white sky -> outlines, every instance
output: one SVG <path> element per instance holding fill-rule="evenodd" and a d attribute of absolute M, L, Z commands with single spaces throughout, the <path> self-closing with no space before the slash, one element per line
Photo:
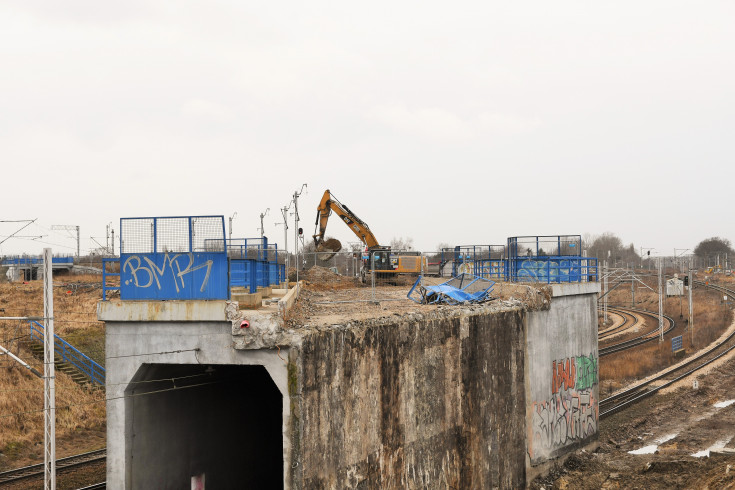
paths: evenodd
<path fill-rule="evenodd" d="M 21 235 L 45 235 L 41 240 L 11 239 L 0 245 L 0 253 L 37 252 L 51 243 L 55 252 L 73 252 L 77 244 L 66 232 L 50 230 L 53 224 L 80 225 L 83 253 L 95 247 L 90 235 L 103 243 L 108 222 L 118 231 L 120 217 L 236 213 L 233 236 L 258 236 L 259 214 L 270 207 L 264 231 L 275 242 L 284 239 L 278 211 L 305 182 L 309 185 L 300 202 L 302 226 L 311 237 L 317 201 L 327 188 L 365 220 L 382 243 L 400 236 L 413 237 L 416 249 L 432 250 L 439 244 L 504 244 L 508 236 L 615 232 L 622 240 L 669 255 L 716 234 L 735 242 L 733 224 L 733 133 L 735 129 L 735 4 L 729 1 L 526 2 L 249 2 L 27 0 L 0 3 L 0 161 L 2 165 L 1 220 L 39 219 Z M 334 219 L 327 231 L 344 242 L 356 240 L 346 227 Z M 0 235 L 12 234 L 18 224 L 0 224 Z"/>

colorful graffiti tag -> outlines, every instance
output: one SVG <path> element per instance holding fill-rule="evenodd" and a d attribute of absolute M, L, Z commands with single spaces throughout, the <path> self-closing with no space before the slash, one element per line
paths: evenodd
<path fill-rule="evenodd" d="M 552 394 L 549 400 L 534 401 L 532 405 L 528 444 L 530 459 L 534 463 L 554 456 L 555 451 L 568 445 L 582 440 L 596 433 L 599 414 L 599 401 L 594 394 L 593 387 L 598 384 L 598 359 L 592 355 L 588 356 L 584 355 L 552 362 L 551 382 Z"/>

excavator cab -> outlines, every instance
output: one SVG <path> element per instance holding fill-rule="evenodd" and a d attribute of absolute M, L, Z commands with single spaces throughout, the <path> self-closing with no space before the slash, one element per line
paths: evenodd
<path fill-rule="evenodd" d="M 373 270 L 378 271 L 392 271 L 394 268 L 391 262 L 391 249 L 388 247 L 376 247 L 369 250 L 368 256 L 369 258 L 365 260 L 365 270 L 369 271 Z"/>

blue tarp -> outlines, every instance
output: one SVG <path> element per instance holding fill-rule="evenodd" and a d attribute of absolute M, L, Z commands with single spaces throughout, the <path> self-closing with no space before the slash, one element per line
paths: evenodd
<path fill-rule="evenodd" d="M 490 299 L 489 295 L 495 282 L 481 278 L 468 274 L 462 274 L 438 285 L 423 285 L 423 276 L 419 277 L 407 295 L 408 298 L 418 303 L 425 304 L 437 304 L 441 303 L 448 304 L 478 303 Z"/>

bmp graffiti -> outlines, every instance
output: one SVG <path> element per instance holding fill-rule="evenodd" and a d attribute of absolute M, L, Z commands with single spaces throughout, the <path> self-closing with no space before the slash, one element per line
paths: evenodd
<path fill-rule="evenodd" d="M 592 435 L 598 430 L 599 406 L 593 389 L 598 383 L 598 358 L 591 355 L 587 357 L 583 355 L 552 362 L 551 385 L 552 396 L 547 400 L 532 402 L 528 444 L 530 457 L 533 463 L 552 456 L 554 451 Z"/>
<path fill-rule="evenodd" d="M 125 281 L 126 286 L 132 284 L 139 288 L 148 288 L 155 283 L 158 290 L 162 290 L 162 281 L 166 286 L 172 280 L 176 293 L 185 288 L 185 276 L 198 270 L 206 268 L 206 273 L 201 283 L 200 292 L 204 292 L 209 279 L 213 261 L 205 260 L 198 264 L 194 264 L 195 258 L 193 253 L 186 253 L 171 255 L 167 253 L 163 255 L 163 261 L 160 267 L 148 255 L 133 255 L 127 258 L 121 269 L 123 273 L 129 272 L 130 278 Z M 166 275 L 171 274 L 170 280 Z"/>

